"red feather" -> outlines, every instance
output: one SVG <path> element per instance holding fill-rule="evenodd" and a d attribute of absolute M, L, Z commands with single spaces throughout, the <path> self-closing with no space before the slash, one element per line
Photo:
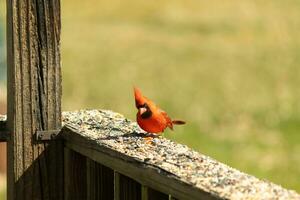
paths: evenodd
<path fill-rule="evenodd" d="M 173 120 L 168 116 L 166 112 L 162 110 L 157 106 L 150 100 L 144 96 L 143 96 L 141 92 L 138 88 L 134 87 L 135 103 L 137 109 L 139 110 L 137 114 L 137 122 L 140 127 L 147 132 L 154 133 L 159 133 L 163 132 L 168 126 L 172 131 L 173 129 L 173 125 L 180 125 L 185 124 L 185 122 L 181 120 Z"/>

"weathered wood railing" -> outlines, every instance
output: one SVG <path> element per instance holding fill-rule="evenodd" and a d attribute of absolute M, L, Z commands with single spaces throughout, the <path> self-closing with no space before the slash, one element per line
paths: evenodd
<path fill-rule="evenodd" d="M 100 110 L 93 110 L 85 111 L 63 112 L 63 127 L 61 131 L 54 139 L 64 140 L 64 199 L 113 199 L 117 200 L 124 199 L 128 200 L 165 199 L 300 199 L 300 195 L 293 191 L 285 189 L 275 184 L 255 178 L 192 150 L 187 147 L 164 138 L 156 138 L 150 143 L 143 138 L 147 135 L 134 123 L 128 120 L 121 115 L 110 111 Z"/>

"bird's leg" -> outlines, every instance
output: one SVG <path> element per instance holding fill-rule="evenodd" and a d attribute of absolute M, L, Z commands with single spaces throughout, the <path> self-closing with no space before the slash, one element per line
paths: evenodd
<path fill-rule="evenodd" d="M 151 144 L 153 140 L 153 137 L 149 136 L 144 138 L 146 144 Z"/>
<path fill-rule="evenodd" d="M 151 144 L 152 143 L 154 138 L 159 137 L 159 134 L 150 133 L 146 134 L 149 136 L 144 137 L 144 139 L 147 144 Z"/>

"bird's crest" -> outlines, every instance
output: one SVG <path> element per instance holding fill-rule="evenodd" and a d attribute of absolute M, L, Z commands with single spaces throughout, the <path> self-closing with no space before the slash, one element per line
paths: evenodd
<path fill-rule="evenodd" d="M 145 103 L 145 98 L 142 94 L 140 90 L 136 87 L 134 87 L 135 102 L 137 108 Z"/>

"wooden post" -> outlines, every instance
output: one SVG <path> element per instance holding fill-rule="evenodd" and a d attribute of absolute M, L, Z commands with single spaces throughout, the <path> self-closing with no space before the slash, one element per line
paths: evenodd
<path fill-rule="evenodd" d="M 63 147 L 61 142 L 36 143 L 34 136 L 37 130 L 52 130 L 61 128 L 61 75 L 60 52 L 60 0 L 7 0 L 7 51 L 8 77 L 7 91 L 8 115 L 7 126 L 8 130 L 11 135 L 8 145 L 8 200 L 17 199 L 63 199 Z"/>

